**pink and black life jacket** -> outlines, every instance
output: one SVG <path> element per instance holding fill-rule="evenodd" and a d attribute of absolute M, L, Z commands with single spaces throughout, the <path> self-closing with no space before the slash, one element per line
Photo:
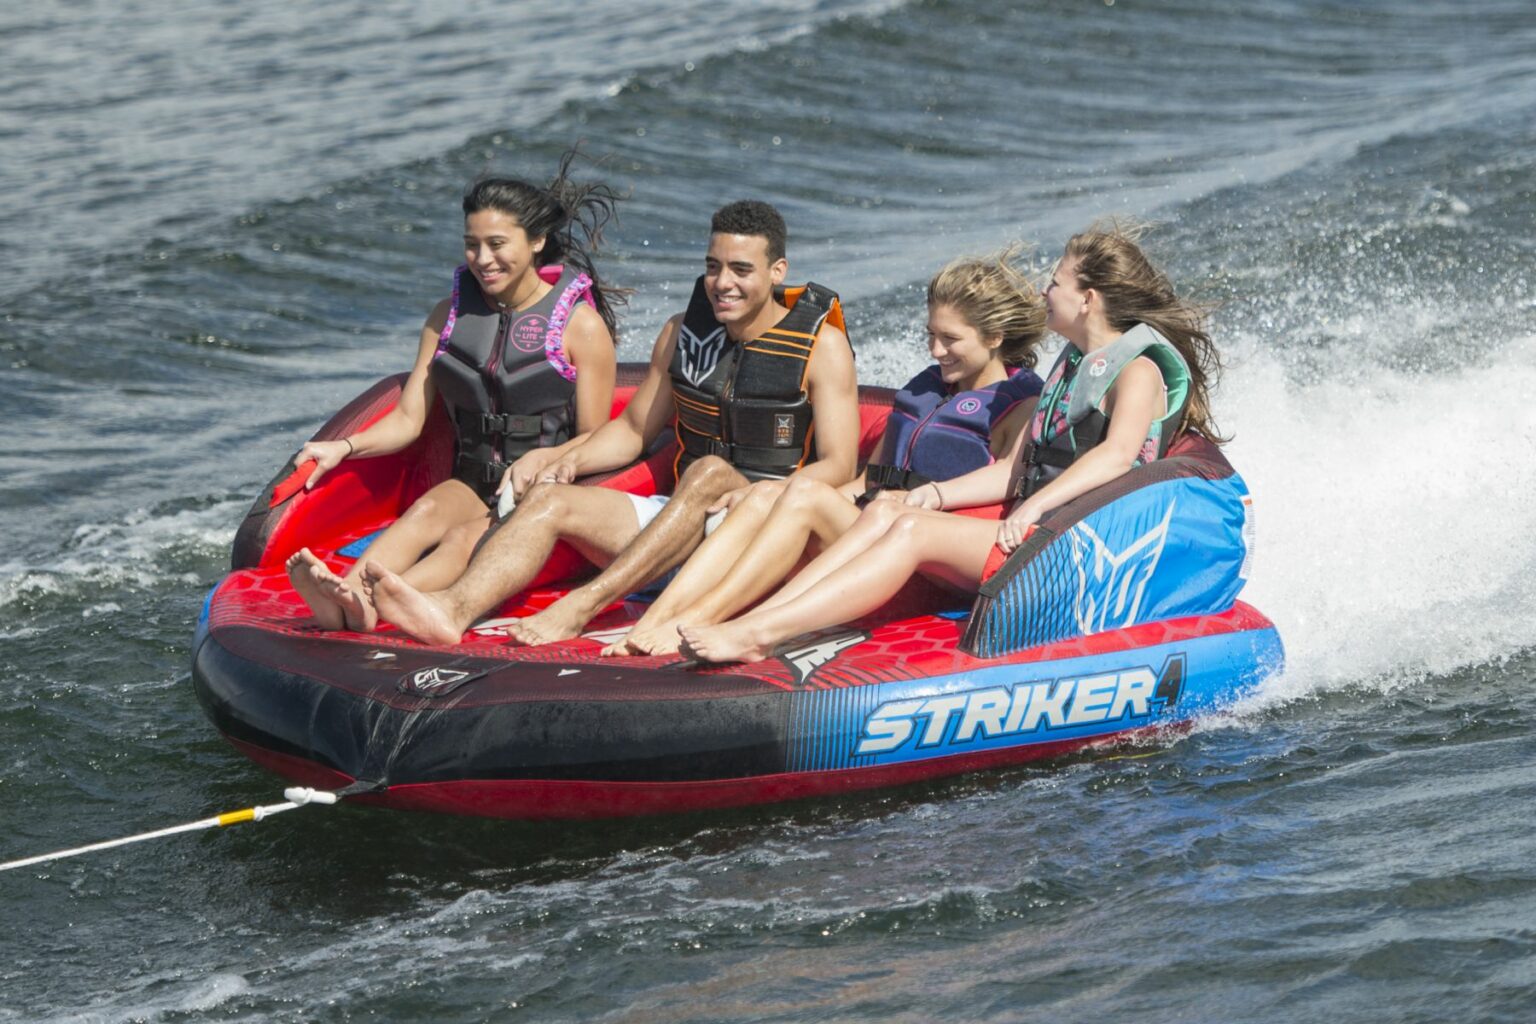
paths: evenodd
<path fill-rule="evenodd" d="M 507 465 L 534 448 L 561 444 L 571 436 L 575 419 L 575 369 L 566 357 L 562 335 L 577 302 L 592 304 L 590 277 L 568 268 L 553 265 L 537 269 L 540 278 L 553 286 L 537 303 L 521 311 L 492 307 L 465 266 L 456 270 L 450 311 L 429 374 L 456 424 L 458 447 L 454 475 L 485 497 L 494 492 Z"/>

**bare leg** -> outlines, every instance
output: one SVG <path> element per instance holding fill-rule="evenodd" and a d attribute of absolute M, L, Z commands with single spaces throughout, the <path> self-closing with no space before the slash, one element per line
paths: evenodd
<path fill-rule="evenodd" d="M 430 489 L 374 540 L 368 550 L 369 558 L 398 572 L 412 566 L 427 550 L 437 544 L 458 525 L 487 517 L 483 501 L 464 483 L 450 479 Z M 364 565 L 360 559 L 344 576 L 338 576 L 306 549 L 288 561 L 290 580 L 311 609 L 322 628 L 373 631 L 377 616 L 360 583 Z"/>
<path fill-rule="evenodd" d="M 877 501 L 868 505 L 848 529 L 778 591 L 763 602 L 760 608 L 768 608 L 795 601 L 808 590 L 882 538 L 899 516 L 911 509 L 896 501 Z"/>
<path fill-rule="evenodd" d="M 626 637 L 604 648 L 603 655 L 649 654 L 654 655 L 675 652 L 679 641 L 676 629 L 678 614 L 714 589 L 763 525 L 776 501 L 785 491 L 786 485 L 780 481 L 765 481 L 754 485 L 746 498 L 736 505 L 715 532 L 707 537 L 684 563 L 678 574 L 634 626 Z"/>
<path fill-rule="evenodd" d="M 855 619 L 872 611 L 890 599 L 918 570 L 960 585 L 978 586 L 991 547 L 997 535 L 997 523 L 909 508 L 894 521 L 882 537 L 791 603 L 756 610 L 736 620 L 718 626 L 680 627 L 684 652 L 701 661 L 757 661 L 769 656 L 776 645 L 800 634 Z"/>
<path fill-rule="evenodd" d="M 707 508 L 726 492 L 747 483 L 745 478 L 721 458 L 710 456 L 693 463 L 684 474 L 667 506 L 598 576 L 570 592 L 544 610 L 508 626 L 509 634 L 528 644 L 542 644 L 574 637 L 606 606 L 677 565 L 701 543 Z"/>
<path fill-rule="evenodd" d="M 456 526 L 446 533 L 435 549 L 400 574 L 404 579 L 418 590 L 431 591 L 447 588 L 465 571 L 478 544 L 495 522 L 488 512 L 479 518 Z"/>
<path fill-rule="evenodd" d="M 387 567 L 369 558 L 364 574 L 380 617 L 424 643 L 455 644 L 472 622 L 529 583 L 548 558 L 557 542 L 565 540 L 599 565 L 614 557 L 639 532 L 634 506 L 627 494 L 602 488 L 560 484 L 542 484 L 529 491 L 513 515 L 488 535 L 462 575 L 445 590 L 420 592 Z"/>
<path fill-rule="evenodd" d="M 680 639 L 674 624 L 707 625 L 724 621 L 756 601 L 785 579 L 801 559 L 813 535 L 825 549 L 847 532 L 859 518 L 859 508 L 834 488 L 813 480 L 798 479 L 791 482 L 764 526 L 721 581 L 674 618 L 673 651 Z"/>

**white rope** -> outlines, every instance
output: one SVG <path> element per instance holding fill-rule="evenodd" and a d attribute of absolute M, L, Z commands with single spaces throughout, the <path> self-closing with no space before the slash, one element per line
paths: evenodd
<path fill-rule="evenodd" d="M 328 805 L 335 804 L 339 798 L 335 792 L 318 791 L 308 787 L 292 787 L 284 791 L 285 802 L 229 812 L 205 819 L 148 832 L 8 862 L 0 863 L 0 872 L 177 834 L 230 825 L 246 821 L 260 821 L 269 816 L 313 803 Z"/>

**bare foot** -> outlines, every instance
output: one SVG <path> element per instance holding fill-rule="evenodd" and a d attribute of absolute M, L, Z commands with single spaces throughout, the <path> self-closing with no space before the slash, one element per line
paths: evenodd
<path fill-rule="evenodd" d="M 632 631 L 627 640 L 631 649 L 640 654 L 654 656 L 678 653 L 681 640 L 675 619 L 663 622 L 652 628 Z"/>
<path fill-rule="evenodd" d="M 330 573 L 325 564 L 306 547 L 293 554 L 285 563 L 288 575 L 293 587 L 309 608 L 317 624 L 324 630 L 340 630 L 346 627 L 343 612 L 324 590 L 313 574 L 316 568 Z"/>
<path fill-rule="evenodd" d="M 391 623 L 414 638 L 425 643 L 443 645 L 458 644 L 463 631 L 455 626 L 448 609 L 430 595 L 418 592 L 397 575 L 376 562 L 370 561 L 365 566 L 366 591 L 371 594 L 379 618 Z"/>
<path fill-rule="evenodd" d="M 677 653 L 679 640 L 674 623 L 669 621 L 655 628 L 647 627 L 642 629 L 638 623 L 630 632 L 602 649 L 600 656 L 605 657 L 628 656 L 653 656 Z"/>
<path fill-rule="evenodd" d="M 610 657 L 629 656 L 638 652 L 630 650 L 628 633 L 601 649 L 599 657 Z"/>
<path fill-rule="evenodd" d="M 376 628 L 377 616 L 370 599 L 366 598 L 361 585 L 357 585 L 332 572 L 324 563 L 310 566 L 310 573 L 317 585 L 321 595 L 340 609 L 347 629 L 359 632 L 372 632 Z"/>
<path fill-rule="evenodd" d="M 562 599 L 542 611 L 509 624 L 506 628 L 509 635 L 523 644 L 534 646 L 566 640 L 578 636 L 589 620 L 568 608 L 561 608 L 566 602 Z"/>
<path fill-rule="evenodd" d="M 763 638 L 754 635 L 754 631 L 736 622 L 712 626 L 679 625 L 678 630 L 681 637 L 680 651 L 688 657 L 704 662 L 758 662 L 770 656 L 774 645 Z"/>

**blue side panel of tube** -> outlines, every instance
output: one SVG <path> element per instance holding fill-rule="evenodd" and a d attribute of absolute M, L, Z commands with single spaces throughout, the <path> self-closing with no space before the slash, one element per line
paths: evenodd
<path fill-rule="evenodd" d="M 1240 476 L 1234 474 L 1221 479 L 1181 478 L 1147 485 L 1083 517 L 1022 566 L 1005 566 L 994 586 L 996 591 L 974 626 L 974 655 L 993 657 L 1039 645 L 1157 620 L 1226 611 L 1234 603 L 1246 579 L 1251 513 L 1248 491 Z"/>
<path fill-rule="evenodd" d="M 877 766 L 1068 740 L 1092 739 L 1138 728 L 1183 722 L 1226 706 L 1249 694 L 1283 664 L 1283 647 L 1273 627 L 1207 636 L 1124 651 L 1059 660 L 987 667 L 957 674 L 840 689 L 796 692 L 791 703 L 787 771 L 816 771 Z"/>

